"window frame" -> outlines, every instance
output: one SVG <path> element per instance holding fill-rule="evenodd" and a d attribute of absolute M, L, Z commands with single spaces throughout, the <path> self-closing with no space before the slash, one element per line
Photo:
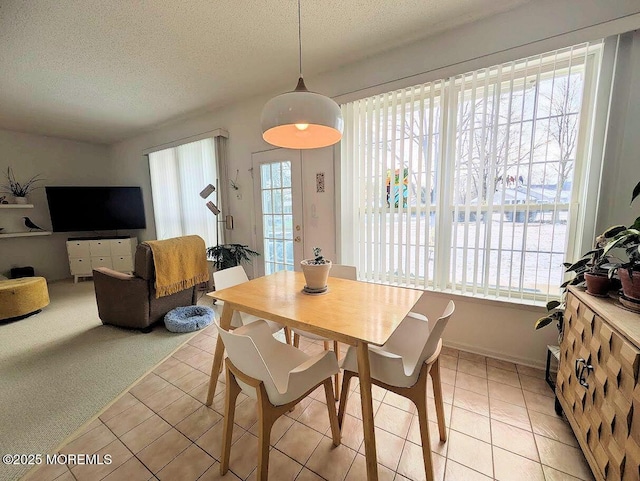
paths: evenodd
<path fill-rule="evenodd" d="M 391 95 L 392 103 L 382 114 L 377 110 L 372 116 L 383 115 L 411 89 L 431 89 L 430 100 L 439 99 L 440 110 L 439 127 L 441 155 L 435 156 L 427 172 L 436 170 L 434 185 L 437 195 L 428 206 L 409 206 L 403 209 L 403 216 L 409 216 L 411 212 L 434 213 L 433 276 L 429 277 L 429 262 L 425 264 L 424 276 L 415 275 L 415 282 L 409 282 L 410 273 L 399 274 L 363 272 L 361 276 L 373 282 L 432 289 L 438 291 L 527 304 L 541 305 L 554 295 L 550 293 L 531 294 L 521 289 L 488 287 L 485 274 L 482 283 L 474 283 L 465 287 L 458 282 L 454 283 L 450 271 L 452 260 L 452 231 L 455 225 L 454 212 L 458 212 L 460 205 L 455 203 L 452 195 L 453 183 L 452 163 L 445 160 L 454 158 L 456 135 L 450 133 L 456 125 L 458 99 L 466 77 L 475 73 L 471 72 L 453 77 L 370 97 L 368 101 L 379 102 L 383 95 Z M 518 60 L 510 63 L 517 65 L 511 78 L 498 84 L 490 80 L 501 75 L 501 65 L 486 69 L 481 81 L 500 91 L 509 83 L 511 91 L 519 83 L 521 89 L 526 87 L 527 78 L 542 79 L 563 70 L 580 65 L 583 70 L 584 81 L 580 103 L 580 113 L 570 202 L 554 204 L 517 204 L 528 210 L 534 207 L 540 211 L 553 211 L 564 207 L 568 210 L 567 231 L 564 254 L 566 260 L 582 249 L 585 233 L 585 219 L 589 218 L 587 223 L 595 225 L 597 204 L 585 202 L 588 165 L 599 167 L 599 161 L 591 162 L 592 146 L 584 140 L 594 133 L 594 114 L 598 101 L 597 95 L 600 66 L 603 62 L 604 40 L 595 44 L 576 46 L 585 50 L 578 56 L 572 47 L 556 52 L 554 61 L 548 59 L 535 66 L 528 65 L 529 59 Z M 363 253 L 356 247 L 364 242 L 353 241 L 351 248 L 346 240 L 354 227 L 344 224 L 351 217 L 342 210 L 344 195 L 340 203 L 340 222 L 342 262 L 350 262 L 362 267 Z M 376 219 L 385 214 L 399 215 L 392 205 L 387 211 L 382 207 L 365 206 L 368 214 L 377 213 Z M 490 257 L 491 248 L 470 246 L 477 252 L 483 250 Z M 346 144 L 352 146 L 359 138 L 343 138 Z M 341 180 L 344 194 L 349 178 Z M 429 240 L 421 245 L 430 253 Z M 479 201 L 476 207 L 476 213 L 482 212 Z M 346 127 L 345 137 L 354 132 Z M 473 211 L 467 202 L 465 212 Z M 404 106 L 408 105 L 416 100 L 406 100 Z M 548 53 L 530 58 L 544 58 Z M 354 214 L 360 218 L 357 205 Z M 505 212 L 505 204 L 501 205 L 501 213 Z M 347 159 L 343 154 L 339 163 Z M 473 87 L 469 87 L 468 92 L 473 93 Z M 429 108 L 431 117 L 434 109 Z M 382 194 L 376 193 L 376 200 Z M 412 238 L 405 245 L 410 246 Z M 423 170 L 426 164 L 421 161 Z M 385 263 L 384 255 L 380 262 Z M 391 170 L 398 166 L 394 163 Z"/>

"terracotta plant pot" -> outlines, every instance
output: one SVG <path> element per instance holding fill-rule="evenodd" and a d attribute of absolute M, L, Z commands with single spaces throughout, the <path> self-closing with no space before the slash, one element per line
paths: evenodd
<path fill-rule="evenodd" d="M 606 296 L 609 292 L 611 283 L 607 275 L 585 273 L 584 277 L 585 277 L 587 289 L 587 293 L 597 296 Z"/>
<path fill-rule="evenodd" d="M 302 270 L 305 277 L 307 291 L 320 291 L 326 289 L 329 271 L 331 268 L 331 261 L 326 261 L 326 263 L 317 265 L 308 263 L 314 261 L 311 259 L 306 259 L 301 261 Z"/>
<path fill-rule="evenodd" d="M 624 296 L 628 298 L 640 301 L 640 271 L 633 271 L 633 278 L 630 277 L 627 268 L 619 268 L 617 272 L 622 284 L 622 288 Z"/>

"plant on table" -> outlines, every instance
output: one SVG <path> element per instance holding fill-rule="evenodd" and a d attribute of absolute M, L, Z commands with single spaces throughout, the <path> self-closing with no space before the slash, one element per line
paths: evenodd
<path fill-rule="evenodd" d="M 314 247 L 313 250 L 314 259 L 307 260 L 308 265 L 323 265 L 331 262 L 327 260 L 326 260 L 322 254 L 321 252 L 321 248 L 317 247 Z"/>
<path fill-rule="evenodd" d="M 324 258 L 319 247 L 313 247 L 313 258 L 302 260 L 301 265 L 306 282 L 305 290 L 309 292 L 324 292 L 327 288 L 327 284 L 328 274 L 331 267 L 331 261 Z"/>

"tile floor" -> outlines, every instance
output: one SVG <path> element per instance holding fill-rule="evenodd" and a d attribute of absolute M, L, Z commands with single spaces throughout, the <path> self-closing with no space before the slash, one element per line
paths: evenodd
<path fill-rule="evenodd" d="M 257 452 L 256 402 L 242 394 L 238 398 L 229 473 L 223 478 L 218 475 L 224 402 L 224 384 L 219 383 L 213 406 L 204 406 L 217 329 L 212 325 L 198 334 L 113 403 L 97 418 L 79 430 L 59 453 L 111 454 L 113 462 L 109 465 L 78 465 L 44 466 L 28 476 L 29 480 L 85 481 L 110 480 L 253 480 L 256 476 Z M 436 480 L 456 481 L 497 480 L 593 480 L 592 476 L 568 424 L 555 414 L 553 396 L 542 371 L 445 347 L 441 356 L 442 374 L 448 441 L 440 444 L 436 422 L 429 422 Z M 359 390 L 356 379 L 352 386 L 340 447 L 332 448 L 324 393 L 318 390 L 277 421 L 272 432 L 270 459 L 270 480 L 365 480 L 366 476 Z M 374 386 L 374 406 L 380 480 L 425 480 L 417 418 L 414 407 L 405 399 Z M 301 348 L 310 353 L 321 351 L 322 344 L 301 339 Z M 429 417 L 435 421 L 435 406 L 429 402 Z"/>

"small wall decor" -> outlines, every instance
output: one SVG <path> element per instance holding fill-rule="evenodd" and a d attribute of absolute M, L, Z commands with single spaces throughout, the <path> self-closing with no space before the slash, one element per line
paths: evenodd
<path fill-rule="evenodd" d="M 235 190 L 239 190 L 239 185 L 237 184 L 237 180 L 239 172 L 239 169 L 237 169 L 235 179 L 230 179 L 230 183 L 231 187 Z"/>
<path fill-rule="evenodd" d="M 321 193 L 325 192 L 325 183 L 324 172 L 321 172 L 316 174 L 316 183 L 317 193 Z"/>

